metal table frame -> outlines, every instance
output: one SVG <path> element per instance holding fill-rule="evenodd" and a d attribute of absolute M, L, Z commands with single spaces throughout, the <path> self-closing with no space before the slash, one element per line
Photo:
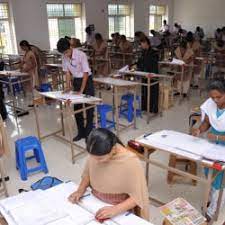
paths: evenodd
<path fill-rule="evenodd" d="M 72 118 L 75 114 L 82 112 L 85 114 L 85 112 L 89 109 L 94 108 L 95 110 L 95 121 L 96 127 L 98 126 L 97 109 L 97 105 L 101 103 L 101 99 L 96 100 L 82 103 L 80 102 L 74 102 L 72 103 L 68 101 L 61 99 L 51 98 L 54 100 L 59 104 L 60 108 L 59 113 L 60 111 L 61 127 L 59 130 L 52 132 L 46 135 L 42 135 L 40 127 L 40 119 L 38 113 L 38 106 L 41 105 L 45 104 L 45 97 L 47 97 L 43 95 L 38 98 L 34 100 L 34 108 L 36 124 L 38 136 L 41 141 L 46 138 L 52 136 L 54 136 L 65 142 L 70 144 L 71 151 L 71 155 L 72 163 L 74 164 L 77 157 L 85 153 L 85 148 L 73 142 L 73 130 L 72 125 L 74 121 L 75 120 L 72 120 L 68 122 L 68 126 L 69 140 L 65 137 L 65 125 L 64 121 L 68 118 Z M 79 110 L 74 111 L 71 107 L 75 104 L 83 104 L 83 108 Z M 75 147 L 82 150 L 79 153 L 75 154 Z"/>
<path fill-rule="evenodd" d="M 115 119 L 116 132 L 118 136 L 121 130 L 126 129 L 132 126 L 136 129 L 136 112 L 137 106 L 136 101 L 137 91 L 137 87 L 139 84 L 139 83 L 121 80 L 121 82 L 122 83 L 118 84 L 118 79 L 110 78 L 96 78 L 93 80 L 95 84 L 100 85 L 109 85 L 113 87 L 112 89 L 113 93 L 113 98 L 112 98 L 114 110 L 115 111 L 114 115 Z M 128 125 L 126 125 L 119 123 L 119 90 L 124 88 L 128 88 L 133 92 L 135 101 L 134 102 L 134 121 Z M 100 93 L 101 96 L 101 89 L 99 89 Z M 120 129 L 120 125 L 123 128 L 121 129 Z"/>
<path fill-rule="evenodd" d="M 206 184 L 205 189 L 203 203 L 202 212 L 204 216 L 207 211 L 207 204 L 208 204 L 211 187 L 212 182 L 214 181 L 214 177 L 220 172 L 219 170 L 215 176 L 213 176 L 213 171 L 215 170 L 213 167 L 214 162 L 213 161 L 205 160 L 200 161 L 202 167 L 206 167 L 209 168 L 209 172 L 207 177 L 205 178 L 201 176 L 193 175 L 187 172 L 185 172 L 177 168 L 171 167 L 164 164 L 163 163 L 156 160 L 151 159 L 151 155 L 155 152 L 157 151 L 164 152 L 168 152 L 169 154 L 170 150 L 168 149 L 161 149 L 157 148 L 152 145 L 144 144 L 138 141 L 144 137 L 142 136 L 136 139 L 136 140 L 140 145 L 144 147 L 144 154 L 142 154 L 135 152 L 145 163 L 145 172 L 148 186 L 149 184 L 149 166 L 150 164 L 178 175 L 192 179 Z M 217 221 L 219 214 L 221 205 L 223 192 L 223 188 L 220 191 L 217 205 L 217 209 L 216 212 L 211 221 L 208 225 L 212 225 L 215 221 Z M 162 205 L 166 204 L 160 201 L 150 197 L 150 199 L 158 204 Z M 184 156 L 179 155 L 172 153 L 174 156 L 183 157 L 184 159 Z M 199 162 L 192 158 L 193 159 L 189 158 L 188 159 L 199 163 Z M 225 171 L 225 165 L 222 166 L 222 171 Z M 223 182 L 223 186 L 225 185 L 225 178 L 224 176 Z"/>

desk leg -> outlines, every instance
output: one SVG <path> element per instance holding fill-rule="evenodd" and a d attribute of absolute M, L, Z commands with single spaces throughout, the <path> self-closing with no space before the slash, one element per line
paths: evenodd
<path fill-rule="evenodd" d="M 147 124 L 149 124 L 150 120 L 150 104 L 151 90 L 151 84 L 149 76 L 147 79 Z"/>
<path fill-rule="evenodd" d="M 39 119 L 37 111 L 37 106 L 34 102 L 34 112 L 35 116 L 36 124 L 37 131 L 39 140 L 41 141 L 41 135 L 40 128 Z"/>
<path fill-rule="evenodd" d="M 63 106 L 61 101 L 60 103 L 60 114 L 62 129 L 62 135 L 65 136 L 65 128 L 64 123 L 63 110 Z"/>
<path fill-rule="evenodd" d="M 135 86 L 134 91 L 134 129 L 137 129 L 136 123 L 137 119 L 137 103 L 136 99 L 137 93 L 137 86 Z"/>
<path fill-rule="evenodd" d="M 209 169 L 209 173 L 207 179 L 208 183 L 207 181 L 206 187 L 204 199 L 203 206 L 203 214 L 204 216 L 207 212 L 207 205 L 209 201 L 209 197 L 211 189 L 212 181 L 213 173 L 213 169 Z"/>
<path fill-rule="evenodd" d="M 182 65 L 181 79 L 181 84 L 180 97 L 180 104 L 182 102 L 183 96 L 183 90 L 184 76 L 184 66 Z"/>
<path fill-rule="evenodd" d="M 16 108 L 16 98 L 15 100 L 16 96 L 15 98 L 13 90 L 13 85 L 11 79 L 11 77 L 9 77 L 9 85 L 12 98 L 13 106 L 13 113 L 15 118 L 16 124 L 18 130 L 19 132 L 18 118 Z"/>
<path fill-rule="evenodd" d="M 214 217 L 212 221 L 215 222 L 213 221 L 217 221 L 219 216 L 220 210 L 222 206 L 222 200 L 224 192 L 225 180 L 225 176 L 223 177 L 222 188 L 220 190 L 218 199 L 216 212 Z"/>
<path fill-rule="evenodd" d="M 147 186 L 149 186 L 149 162 L 146 161 L 145 165 L 146 163 L 145 168 L 145 174 L 146 178 Z M 147 159 L 149 159 L 150 154 L 148 149 L 146 148 L 144 148 L 144 154 Z"/>
<path fill-rule="evenodd" d="M 118 106 L 119 108 L 118 99 L 118 89 L 115 85 L 114 89 L 115 87 L 114 91 L 115 90 L 114 96 L 115 102 L 115 113 L 114 116 L 115 114 L 116 127 L 115 125 L 116 129 L 116 133 L 118 137 L 119 135 L 119 113 Z"/>
<path fill-rule="evenodd" d="M 98 128 L 98 115 L 97 106 L 96 104 L 94 108 L 95 112 L 95 127 Z"/>
<path fill-rule="evenodd" d="M 6 184 L 5 177 L 6 177 L 4 169 L 2 163 L 3 165 L 2 159 L 0 159 L 0 171 L 1 175 L 2 183 L 3 188 L 5 197 L 9 197 L 9 196 Z"/>
<path fill-rule="evenodd" d="M 73 141 L 73 120 L 70 118 L 73 118 L 71 117 L 75 115 L 73 114 L 77 112 L 73 112 L 73 109 L 72 111 L 70 107 L 72 106 L 66 104 L 65 108 L 66 110 L 66 116 L 68 125 L 68 129 L 69 139 L 71 150 L 71 154 L 72 164 L 76 163 L 75 162 L 74 146 Z"/>

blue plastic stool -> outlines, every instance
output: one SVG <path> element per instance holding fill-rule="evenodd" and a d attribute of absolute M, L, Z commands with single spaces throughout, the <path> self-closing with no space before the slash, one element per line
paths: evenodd
<path fill-rule="evenodd" d="M 43 83 L 45 84 L 41 84 L 39 89 L 41 93 L 42 92 L 47 92 L 52 91 L 52 87 L 50 83 Z"/>
<path fill-rule="evenodd" d="M 20 139 L 15 142 L 16 158 L 16 168 L 20 171 L 20 175 L 22 180 L 27 180 L 27 178 L 29 174 L 34 172 L 43 171 L 44 173 L 48 173 L 48 169 L 40 142 L 37 138 L 33 136 L 31 136 L 24 138 Z M 32 168 L 28 169 L 26 164 L 28 160 L 32 160 L 30 159 L 36 159 L 36 160 L 39 164 L 39 166 Z M 27 157 L 26 156 L 26 152 L 28 152 L 29 151 L 33 151 L 33 156 Z"/>
<path fill-rule="evenodd" d="M 101 128 L 105 128 L 109 129 L 111 128 L 115 128 L 115 124 L 114 117 L 112 114 L 112 120 L 108 120 L 107 118 L 107 114 L 110 112 L 112 112 L 113 115 L 113 107 L 110 105 L 106 104 L 102 104 L 97 106 L 97 110 L 100 117 L 100 124 Z"/>
<path fill-rule="evenodd" d="M 133 103 L 134 101 L 134 95 L 130 93 L 127 94 L 122 96 L 121 98 L 120 113 L 120 117 L 123 116 L 126 118 L 127 118 L 128 122 L 132 122 L 133 121 L 134 113 Z M 142 117 L 141 105 L 141 101 L 140 96 L 136 96 L 136 100 L 138 104 L 138 106 L 136 110 L 136 116 L 138 117 Z"/>

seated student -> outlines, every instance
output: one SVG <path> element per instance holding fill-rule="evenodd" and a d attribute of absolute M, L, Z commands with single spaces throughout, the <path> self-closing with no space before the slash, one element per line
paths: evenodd
<path fill-rule="evenodd" d="M 195 39 L 193 34 L 192 32 L 188 32 L 186 37 L 187 43 L 187 47 L 193 51 L 195 56 L 196 57 L 200 55 L 201 45 L 199 41 L 200 40 Z"/>
<path fill-rule="evenodd" d="M 214 43 L 213 48 L 216 53 L 219 53 L 224 54 L 225 52 L 225 42 L 221 39 L 219 39 Z"/>
<path fill-rule="evenodd" d="M 175 51 L 175 57 L 180 60 L 184 61 L 186 65 L 190 65 L 191 66 L 193 64 L 194 54 L 192 49 L 188 48 L 187 43 L 188 42 L 184 40 L 182 41 L 181 41 L 179 46 Z M 190 88 L 190 80 L 191 82 L 192 72 L 191 74 L 192 68 L 190 67 L 186 66 L 184 71 L 183 82 L 183 97 L 186 97 L 188 92 Z M 181 90 L 181 76 L 178 76 L 177 86 L 179 93 Z"/>
<path fill-rule="evenodd" d="M 154 50 L 151 46 L 151 45 L 150 41 L 148 37 L 144 37 L 140 39 L 140 40 L 142 51 L 141 57 L 138 59 L 137 66 L 138 71 L 140 71 L 152 73 L 158 73 L 158 65 L 159 57 L 157 51 Z M 158 113 L 159 90 L 159 86 L 160 85 L 156 84 L 152 86 L 151 85 L 150 103 L 147 102 L 147 88 L 146 86 L 142 86 L 142 110 L 147 110 L 147 104 L 150 104 L 150 112 L 154 113 Z M 142 81 L 143 83 L 147 83 L 147 79 L 143 77 Z M 152 82 L 154 82 L 153 79 Z"/>
<path fill-rule="evenodd" d="M 194 136 L 198 136 L 203 133 L 208 131 L 207 137 L 209 141 L 211 141 L 217 144 L 224 145 L 225 147 L 225 85 L 224 81 L 214 81 L 209 84 L 208 88 L 209 96 L 210 98 L 201 106 L 202 116 L 202 122 L 199 128 L 193 129 L 192 133 Z M 220 189 L 225 187 L 222 187 L 222 183 L 224 174 L 224 172 L 220 172 L 215 179 L 212 185 L 211 192 L 211 198 L 210 203 L 208 209 L 207 215 L 208 222 L 212 218 L 216 211 L 218 198 L 218 193 Z M 223 197 L 222 205 L 224 205 L 225 199 L 225 193 Z M 208 173 L 208 170 L 205 170 L 206 174 Z"/>
<path fill-rule="evenodd" d="M 201 42 L 204 37 L 205 36 L 204 31 L 201 27 L 197 26 L 196 28 L 195 35 L 194 33 L 195 40 L 200 41 Z"/>
<path fill-rule="evenodd" d="M 161 38 L 159 33 L 154 30 L 152 30 L 150 31 L 153 36 L 151 37 L 150 38 L 151 45 L 154 49 L 154 46 L 156 48 L 160 47 L 161 43 Z"/>
<path fill-rule="evenodd" d="M 192 32 L 188 32 L 187 35 L 186 39 L 187 41 L 187 47 L 193 51 L 194 55 L 194 64 L 195 66 L 193 72 L 193 86 L 197 87 L 198 85 L 198 81 L 200 76 L 201 68 L 201 64 L 198 59 L 195 58 L 199 56 L 200 56 L 201 46 L 200 42 L 194 38 L 194 36 Z"/>
<path fill-rule="evenodd" d="M 88 138 L 87 145 L 87 151 L 89 155 L 84 172 L 83 173 L 82 180 L 77 191 L 76 191 L 69 196 L 69 202 L 76 203 L 81 199 L 88 187 L 91 187 L 93 196 L 105 202 L 113 206 L 107 206 L 101 209 L 97 212 L 96 217 L 98 220 L 102 220 L 113 217 L 127 211 L 132 211 L 137 215 L 149 221 L 149 211 L 148 190 L 142 166 L 140 161 L 135 154 L 132 153 L 127 150 L 119 139 L 111 131 L 101 128 L 93 130 Z"/>
<path fill-rule="evenodd" d="M 220 28 L 216 28 L 218 29 L 216 30 L 214 36 L 216 40 L 221 40 L 222 38 L 222 30 Z"/>
<path fill-rule="evenodd" d="M 178 33 L 181 28 L 181 27 L 178 23 L 174 23 L 173 33 L 178 34 Z"/>
<path fill-rule="evenodd" d="M 135 33 L 134 42 L 134 48 L 137 49 L 140 47 L 140 39 L 144 38 L 146 35 L 145 36 L 144 32 L 140 31 L 136 31 Z"/>
<path fill-rule="evenodd" d="M 130 42 L 127 40 L 125 35 L 121 35 L 119 47 L 121 53 L 132 53 L 133 49 L 133 47 L 131 43 L 132 42 Z M 128 63 L 128 65 L 132 64 L 132 60 L 133 56 L 131 55 L 120 55 L 122 59 L 122 62 L 127 65 Z M 125 65 L 120 65 L 123 66 Z"/>
<path fill-rule="evenodd" d="M 181 39 L 186 37 L 187 33 L 188 32 L 184 29 L 180 28 L 178 32 L 178 34 Z"/>
<path fill-rule="evenodd" d="M 94 50 L 94 55 L 95 53 L 96 60 L 104 60 L 106 61 L 102 63 L 96 68 L 97 70 L 97 74 L 100 75 L 104 75 L 104 76 L 108 75 L 108 60 L 107 62 L 108 57 L 108 53 L 107 42 L 105 41 L 100 33 L 96 33 L 95 36 L 95 42 L 92 46 Z"/>
<path fill-rule="evenodd" d="M 132 53 L 132 44 L 127 40 L 125 35 L 121 35 L 120 40 L 120 42 L 119 47 L 121 52 L 126 53 Z"/>
<path fill-rule="evenodd" d="M 92 46 L 94 44 L 95 40 L 95 32 L 92 30 L 90 26 L 88 26 L 88 28 L 87 26 L 85 30 L 86 34 L 86 40 L 85 45 L 90 46 Z"/>

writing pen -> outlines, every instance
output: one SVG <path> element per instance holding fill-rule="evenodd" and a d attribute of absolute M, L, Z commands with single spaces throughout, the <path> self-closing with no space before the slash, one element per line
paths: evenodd
<path fill-rule="evenodd" d="M 151 135 L 153 133 L 151 132 L 146 134 L 143 136 L 145 138 Z"/>
<path fill-rule="evenodd" d="M 91 193 L 84 195 L 79 199 L 82 199 L 91 195 L 89 194 Z"/>

